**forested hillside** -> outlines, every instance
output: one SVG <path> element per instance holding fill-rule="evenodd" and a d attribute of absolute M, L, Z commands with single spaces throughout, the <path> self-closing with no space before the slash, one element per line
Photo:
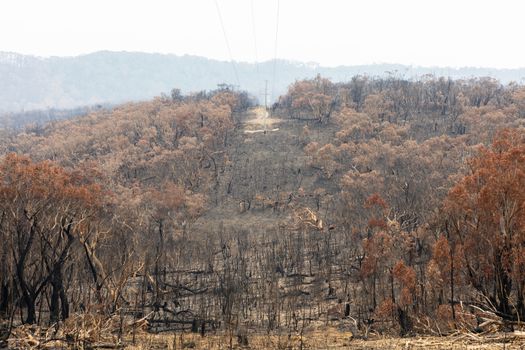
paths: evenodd
<path fill-rule="evenodd" d="M 504 83 L 515 81 L 520 82 L 525 76 L 525 69 L 513 69 L 425 67 L 406 66 L 398 64 L 381 64 L 329 67 L 325 67 L 315 64 L 280 60 L 255 63 L 235 62 L 228 62 L 187 55 L 182 56 L 134 52 L 120 52 L 103 51 L 74 57 L 38 57 L 0 51 L 0 128 L 2 125 L 1 114 L 35 110 L 66 109 L 103 104 L 111 104 L 147 100 L 164 93 L 169 94 L 173 87 L 179 88 L 184 93 L 215 89 L 218 84 L 226 83 L 236 85 L 262 101 L 265 87 L 265 80 L 269 80 L 269 98 L 273 100 L 285 92 L 288 85 L 299 79 L 313 78 L 318 74 L 329 77 L 335 81 L 346 81 L 355 75 L 363 75 L 385 77 L 391 76 L 413 79 L 429 74 L 449 76 L 455 79 L 488 76 L 499 79 Z M 12 121 L 11 124 L 20 124 Z"/>
<path fill-rule="evenodd" d="M 329 324 L 364 339 L 371 334 L 448 334 L 458 330 L 484 331 L 490 327 L 518 327 L 525 314 L 525 87 L 488 78 L 457 80 L 428 76 L 419 80 L 357 76 L 346 82 L 334 82 L 320 76 L 294 82 L 268 111 L 254 103 L 247 93 L 224 89 L 186 95 L 178 94 L 92 111 L 84 116 L 25 129 L 15 134 L 0 130 L 0 242 L 0 310 L 5 338 L 13 326 L 32 323 L 44 328 L 54 325 L 54 341 L 71 345 L 134 342 L 138 326 L 150 332 L 183 331 L 224 334 L 228 340 L 221 347 L 248 346 L 257 334 L 287 335 L 284 347 L 303 348 L 303 336 Z M 107 336 L 77 330 L 91 328 L 111 330 Z"/>

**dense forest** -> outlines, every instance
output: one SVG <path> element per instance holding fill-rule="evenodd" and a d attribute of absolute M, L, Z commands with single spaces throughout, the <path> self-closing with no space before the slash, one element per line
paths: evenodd
<path fill-rule="evenodd" d="M 447 334 L 459 329 L 482 330 L 489 326 L 516 327 L 525 317 L 525 87 L 488 78 L 458 80 L 429 76 L 416 80 L 359 76 L 338 84 L 319 76 L 293 83 L 267 113 L 245 93 L 227 88 L 185 95 L 178 90 L 146 102 L 124 104 L 110 109 L 92 110 L 80 117 L 28 127 L 21 131 L 0 130 L 0 242 L 0 314 L 5 339 L 16 325 L 31 324 L 58 329 L 120 319 L 119 339 L 126 339 L 122 325 L 145 321 L 148 332 L 178 331 L 221 332 L 247 346 L 252 333 L 297 335 L 327 323 L 350 331 L 356 336 L 366 337 L 370 334 Z M 71 344 L 94 337 L 78 332 L 64 335 L 62 340 Z"/>

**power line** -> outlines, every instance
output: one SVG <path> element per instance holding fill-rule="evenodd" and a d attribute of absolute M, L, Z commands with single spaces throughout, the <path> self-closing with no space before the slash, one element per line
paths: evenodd
<path fill-rule="evenodd" d="M 275 96 L 275 89 L 276 71 L 277 55 L 278 41 L 279 21 L 280 1 L 281 0 L 277 0 L 277 4 L 276 25 L 275 39 L 274 52 L 273 72 L 272 87 L 272 92 L 271 96 L 273 102 L 273 100 Z"/>
<path fill-rule="evenodd" d="M 260 67 L 259 68 L 258 50 L 257 43 L 256 26 L 254 4 L 254 0 L 250 1 L 251 8 L 251 12 L 252 30 L 254 46 L 255 61 L 256 73 L 256 79 L 258 83 L 261 78 Z M 265 108 L 267 105 L 266 101 L 267 99 L 267 79 L 266 81 L 266 85 L 264 93 L 265 103 Z M 257 98 L 259 98 L 260 90 L 259 90 L 257 94 Z"/>
<path fill-rule="evenodd" d="M 254 0 L 251 0 L 251 12 L 252 24 L 252 28 L 254 44 L 255 61 L 257 74 L 259 76 L 260 72 L 259 74 L 258 54 L 257 44 L 256 33 L 256 28 L 254 10 Z"/>
<path fill-rule="evenodd" d="M 220 9 L 217 0 L 214 0 L 217 11 L 221 26 L 226 45 L 229 55 L 230 60 L 238 86 L 240 86 L 240 82 L 235 62 L 234 63 L 232 52 L 229 43 L 227 35 L 223 21 Z"/>

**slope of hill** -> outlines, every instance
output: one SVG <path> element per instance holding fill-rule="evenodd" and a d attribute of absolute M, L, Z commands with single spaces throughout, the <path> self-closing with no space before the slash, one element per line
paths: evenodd
<path fill-rule="evenodd" d="M 199 95 L 166 97 L 91 112 L 85 116 L 34 128 L 0 139 L 0 153 L 17 152 L 4 157 L 0 165 L 0 242 L 0 255 L 6 258 L 0 278 L 0 311 L 6 315 L 19 314 L 21 322 L 43 324 L 65 319 L 64 338 L 103 317 L 120 319 L 119 333 L 141 320 L 150 331 L 215 331 L 231 339 L 237 335 L 240 345 L 255 342 L 258 335 L 285 337 L 292 348 L 301 348 L 304 336 L 332 326 L 339 330 L 336 338 L 358 336 L 367 337 L 371 334 L 448 334 L 459 329 L 488 331 L 518 324 L 525 316 L 525 290 L 518 281 L 525 281 L 525 207 L 525 87 L 505 86 L 489 78 L 458 82 L 440 77 L 417 81 L 357 78 L 338 85 L 320 77 L 293 83 L 268 117 L 264 109 L 251 107 L 245 94 L 225 89 Z M 74 316 L 78 328 L 66 328 Z M 99 340 L 70 337 L 76 341 L 94 342 Z"/>
<path fill-rule="evenodd" d="M 9 53 L 0 53 L 0 111 L 9 112 L 50 108 L 69 108 L 104 103 L 116 103 L 149 99 L 163 92 L 169 93 L 174 86 L 186 93 L 214 89 L 220 83 L 233 84 L 261 99 L 264 88 L 264 81 L 273 79 L 273 62 L 264 62 L 257 64 L 236 62 L 239 79 L 238 83 L 234 75 L 231 63 L 194 56 L 184 56 L 130 52 L 113 52 L 103 51 L 75 57 L 55 57 L 45 58 Z M 286 87 L 295 80 L 314 77 L 318 74 L 328 77 L 335 81 L 344 81 L 357 74 L 366 74 L 372 76 L 396 75 L 408 78 L 431 74 L 456 78 L 487 76 L 491 76 L 504 82 L 519 81 L 525 76 L 525 69 L 513 69 L 465 68 L 457 69 L 425 67 L 414 67 L 391 64 L 383 64 L 356 66 L 324 67 L 314 64 L 309 64 L 278 60 L 276 67 L 276 82 L 269 84 L 270 91 L 274 86 L 273 99 L 285 92 Z"/>

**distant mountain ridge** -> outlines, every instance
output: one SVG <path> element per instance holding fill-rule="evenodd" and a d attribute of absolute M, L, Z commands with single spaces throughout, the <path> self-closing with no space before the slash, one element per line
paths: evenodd
<path fill-rule="evenodd" d="M 239 80 L 235 76 L 232 63 L 197 56 L 132 52 L 120 52 L 102 51 L 74 57 L 52 57 L 46 58 L 0 51 L 0 112 L 17 112 L 37 109 L 58 108 L 74 108 L 80 106 L 108 103 L 112 104 L 128 101 L 144 100 L 161 94 L 170 92 L 172 88 L 179 88 L 185 93 L 216 88 L 217 84 L 224 83 L 236 85 L 262 100 L 264 91 L 265 80 L 268 80 L 268 92 L 270 100 L 285 92 L 287 86 L 296 80 L 311 77 L 320 74 L 336 81 L 345 81 L 358 74 L 381 76 L 388 74 L 412 78 L 430 74 L 460 78 L 491 76 L 505 83 L 513 81 L 522 82 L 525 77 L 525 68 L 513 69 L 469 68 L 441 68 L 408 66 L 397 64 L 382 64 L 351 66 L 325 67 L 315 64 L 278 60 L 276 64 L 276 78 L 273 84 L 274 61 L 255 63 L 234 62 Z"/>

